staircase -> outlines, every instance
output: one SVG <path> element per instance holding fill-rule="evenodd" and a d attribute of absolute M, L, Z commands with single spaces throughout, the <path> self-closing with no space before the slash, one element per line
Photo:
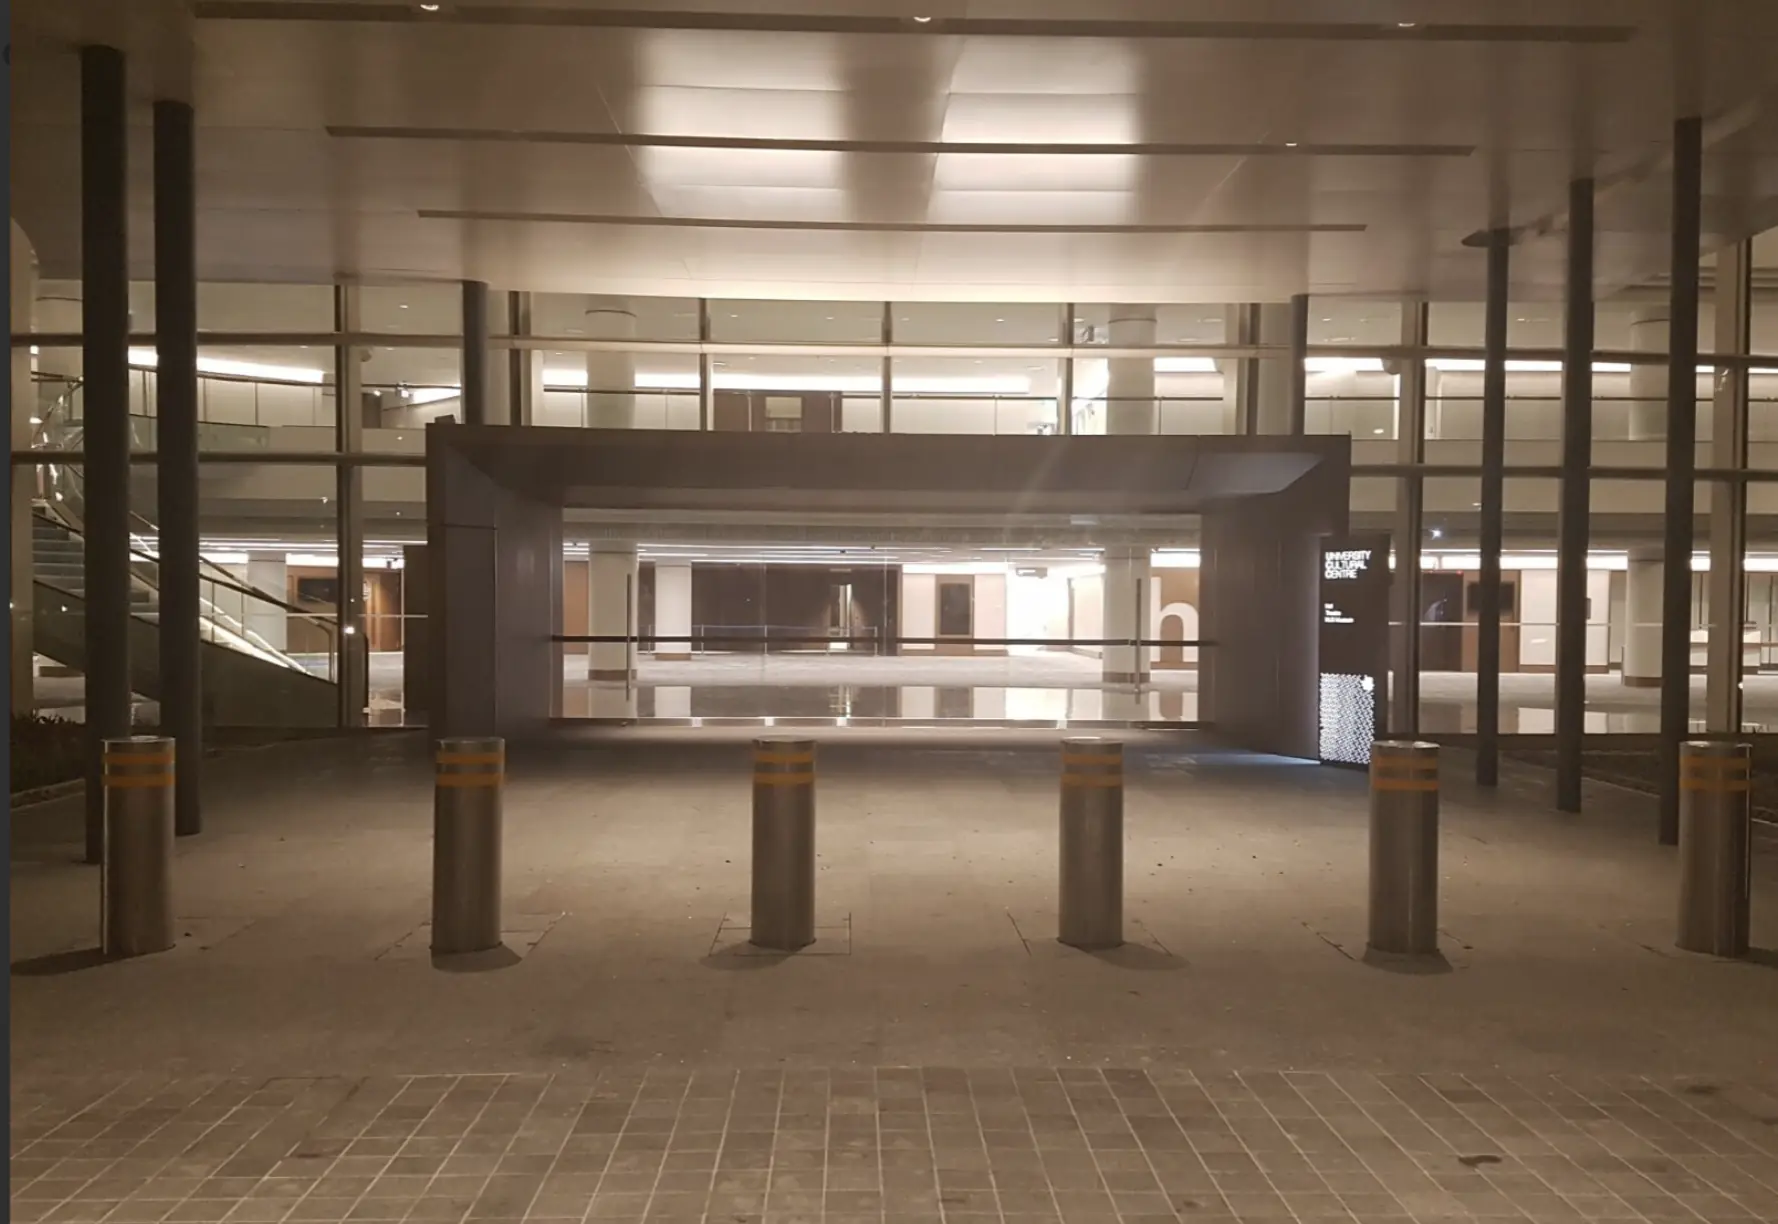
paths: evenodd
<path fill-rule="evenodd" d="M 44 513 L 33 513 L 32 527 L 34 579 L 37 583 L 51 587 L 62 593 L 84 599 L 85 595 L 84 547 L 82 537 Z M 130 594 L 131 614 L 157 623 L 159 610 L 158 589 L 133 575 Z"/>
<path fill-rule="evenodd" d="M 232 727 L 328 727 L 339 723 L 339 692 L 335 682 L 307 671 L 299 662 L 265 641 L 206 597 L 200 601 L 201 664 L 205 722 Z M 80 533 L 45 507 L 33 513 L 34 587 L 33 645 L 36 652 L 74 670 L 85 671 L 85 543 Z M 132 691 L 149 699 L 160 699 L 157 567 L 152 558 L 137 552 L 131 569 L 129 648 Z M 207 593 L 224 587 L 246 604 L 265 605 L 277 615 L 308 615 L 260 591 L 238 584 L 223 571 L 202 580 Z"/>

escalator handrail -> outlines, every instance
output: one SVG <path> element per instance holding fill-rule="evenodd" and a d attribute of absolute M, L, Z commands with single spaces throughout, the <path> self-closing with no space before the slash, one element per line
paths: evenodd
<path fill-rule="evenodd" d="M 337 637 L 337 625 L 312 611 L 289 603 L 261 590 L 243 585 L 222 567 L 200 557 L 200 569 L 208 581 L 303 618 L 323 631 L 331 641 Z M 71 534 L 84 538 L 84 522 L 74 511 L 68 510 L 43 516 Z M 40 427 L 46 434 L 58 411 L 71 402 L 73 394 L 82 384 L 82 380 L 70 380 L 68 392 L 57 399 L 43 419 Z M 159 537 L 158 525 L 133 511 L 129 511 L 130 523 L 143 530 L 138 533 Z M 70 485 L 79 484 L 78 494 L 84 506 L 84 478 L 70 466 L 65 472 Z M 131 552 L 138 559 L 158 566 L 160 560 L 132 546 Z M 83 430 L 76 426 L 70 437 L 77 441 Z"/>

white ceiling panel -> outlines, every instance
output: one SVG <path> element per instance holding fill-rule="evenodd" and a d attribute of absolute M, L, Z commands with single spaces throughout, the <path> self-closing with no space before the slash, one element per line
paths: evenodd
<path fill-rule="evenodd" d="M 171 0 L 17 0 L 13 8 L 12 208 L 51 276 L 78 270 L 78 44 L 115 39 L 130 55 L 132 100 L 143 128 L 154 97 L 192 97 L 199 115 L 200 252 L 206 278 L 324 280 L 340 274 L 489 280 L 499 287 L 720 296 L 933 297 L 963 300 L 1273 300 L 1301 291 L 1467 296 L 1479 291 L 1483 259 L 1462 238 L 1494 224 L 1549 231 L 1515 251 L 1516 293 L 1542 296 L 1561 283 L 1567 181 L 1578 174 L 1601 177 L 1599 274 L 1604 288 L 1664 273 L 1672 122 L 1682 112 L 1706 115 L 1709 242 L 1778 224 L 1778 6 L 1767 0 L 1396 0 L 1333 5 L 1317 0 L 1105 0 L 1084 11 L 1074 0 L 709 0 L 668 13 L 621 0 L 497 0 L 383 21 L 376 6 L 316 8 L 287 0 L 195 0 L 196 21 Z M 1185 224 L 1363 227 L 1347 234 L 994 233 L 994 226 Z M 133 133 L 130 183 L 135 267 L 147 274 L 152 186 L 145 129 Z M 1049 147 L 1039 155 L 983 152 L 982 143 Z M 635 224 L 663 213 L 706 225 Z"/>
<path fill-rule="evenodd" d="M 990 190 L 999 192 L 1089 190 L 1101 191 L 1122 190 L 1134 185 L 1142 159 L 1129 154 L 1106 154 L 1066 155 L 1037 153 L 1015 156 L 952 153 L 937 155 L 933 187 L 940 191 Z"/>
<path fill-rule="evenodd" d="M 1134 95 L 1079 96 L 1029 93 L 1025 94 L 954 94 L 944 117 L 943 140 L 957 142 L 1004 142 L 1033 144 L 1074 143 L 1128 144 L 1140 140 L 1139 103 Z"/>

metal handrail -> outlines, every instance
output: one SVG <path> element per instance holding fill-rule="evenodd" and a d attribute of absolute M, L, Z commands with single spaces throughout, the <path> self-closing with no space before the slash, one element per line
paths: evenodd
<path fill-rule="evenodd" d="M 223 567 L 200 557 L 200 572 L 204 581 L 302 618 L 307 623 L 321 630 L 327 639 L 329 655 L 335 652 L 338 636 L 338 625 L 310 610 L 288 602 L 259 589 L 242 584 Z M 48 518 L 63 529 L 84 539 L 85 534 L 83 517 L 67 497 L 48 502 Z M 68 390 L 56 398 L 40 420 L 40 432 L 47 439 L 58 416 L 70 412 L 73 397 L 83 384 L 83 379 L 67 380 Z M 51 465 L 52 481 L 63 481 L 79 506 L 84 506 L 84 478 L 70 466 Z M 128 511 L 130 523 L 141 530 L 136 534 L 159 536 L 158 525 L 133 511 Z M 149 554 L 132 544 L 129 551 L 137 562 L 159 567 L 159 556 Z M 301 666 L 268 643 L 261 642 L 261 649 L 280 657 L 281 661 L 302 670 Z M 67 424 L 67 441 L 80 442 L 83 437 L 83 427 Z M 249 632 L 243 624 L 238 633 L 245 641 Z M 226 614 L 213 609 L 213 617 L 220 618 Z M 157 572 L 151 584 L 158 590 Z M 60 381 L 40 378 L 38 382 Z"/>

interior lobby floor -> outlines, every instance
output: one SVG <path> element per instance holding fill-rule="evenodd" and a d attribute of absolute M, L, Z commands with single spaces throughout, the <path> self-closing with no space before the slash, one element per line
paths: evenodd
<path fill-rule="evenodd" d="M 1195 721 L 1198 716 L 1196 671 L 1156 670 L 1142 694 L 1102 683 L 1100 660 L 1063 651 L 991 657 L 880 657 L 806 654 L 702 655 L 686 661 L 659 661 L 646 654 L 638 659 L 635 710 L 638 717 L 880 717 L 923 721 L 1093 721 L 1108 720 Z M 1616 673 L 1587 676 L 1586 730 L 1590 733 L 1651 733 L 1659 730 L 1659 689 L 1626 686 Z M 1425 672 L 1422 676 L 1421 727 L 1430 734 L 1474 732 L 1476 677 L 1467 673 Z M 1510 673 L 1501 676 L 1501 730 L 1506 733 L 1549 734 L 1554 726 L 1554 677 L 1548 674 Z M 372 721 L 384 727 L 402 724 L 404 685 L 401 654 L 373 654 L 369 678 Z M 588 680 L 586 656 L 565 659 L 564 709 L 568 717 L 607 717 L 611 707 L 594 703 L 599 686 Z M 1744 696 L 1748 731 L 1778 727 L 1778 673 L 1746 676 Z M 40 712 L 79 720 L 84 680 L 74 677 L 38 677 L 37 696 Z M 1702 720 L 1705 696 L 1703 677 L 1693 678 L 1693 718 Z M 304 660 L 320 674 L 329 674 L 326 659 Z M 155 703 L 143 702 L 142 718 L 154 717 Z"/>
<path fill-rule="evenodd" d="M 99 873 L 74 862 L 78 803 L 29 809 L 12 826 L 13 1219 L 82 1221 L 577 1220 L 675 1224 L 1160 1224 L 1168 1220 L 1778 1220 L 1778 848 L 1762 842 L 1755 864 L 1755 958 L 1730 964 L 1673 950 L 1674 853 L 1653 843 L 1647 801 L 1599 786 L 1578 819 L 1548 811 L 1537 774 L 1513 774 L 1498 795 L 1475 794 L 1447 769 L 1441 871 L 1444 972 L 1400 973 L 1363 962 L 1367 796 L 1362 775 L 1224 752 L 1180 735 L 1130 736 L 1126 948 L 1092 955 L 1057 945 L 1055 733 L 823 733 L 819 750 L 818 943 L 790 958 L 748 951 L 748 736 L 632 730 L 514 752 L 506 798 L 505 954 L 452 964 L 427 955 L 431 785 L 419 736 L 273 748 L 215 762 L 207 778 L 207 832 L 176 847 L 178 948 L 131 962 L 93 964 Z"/>

